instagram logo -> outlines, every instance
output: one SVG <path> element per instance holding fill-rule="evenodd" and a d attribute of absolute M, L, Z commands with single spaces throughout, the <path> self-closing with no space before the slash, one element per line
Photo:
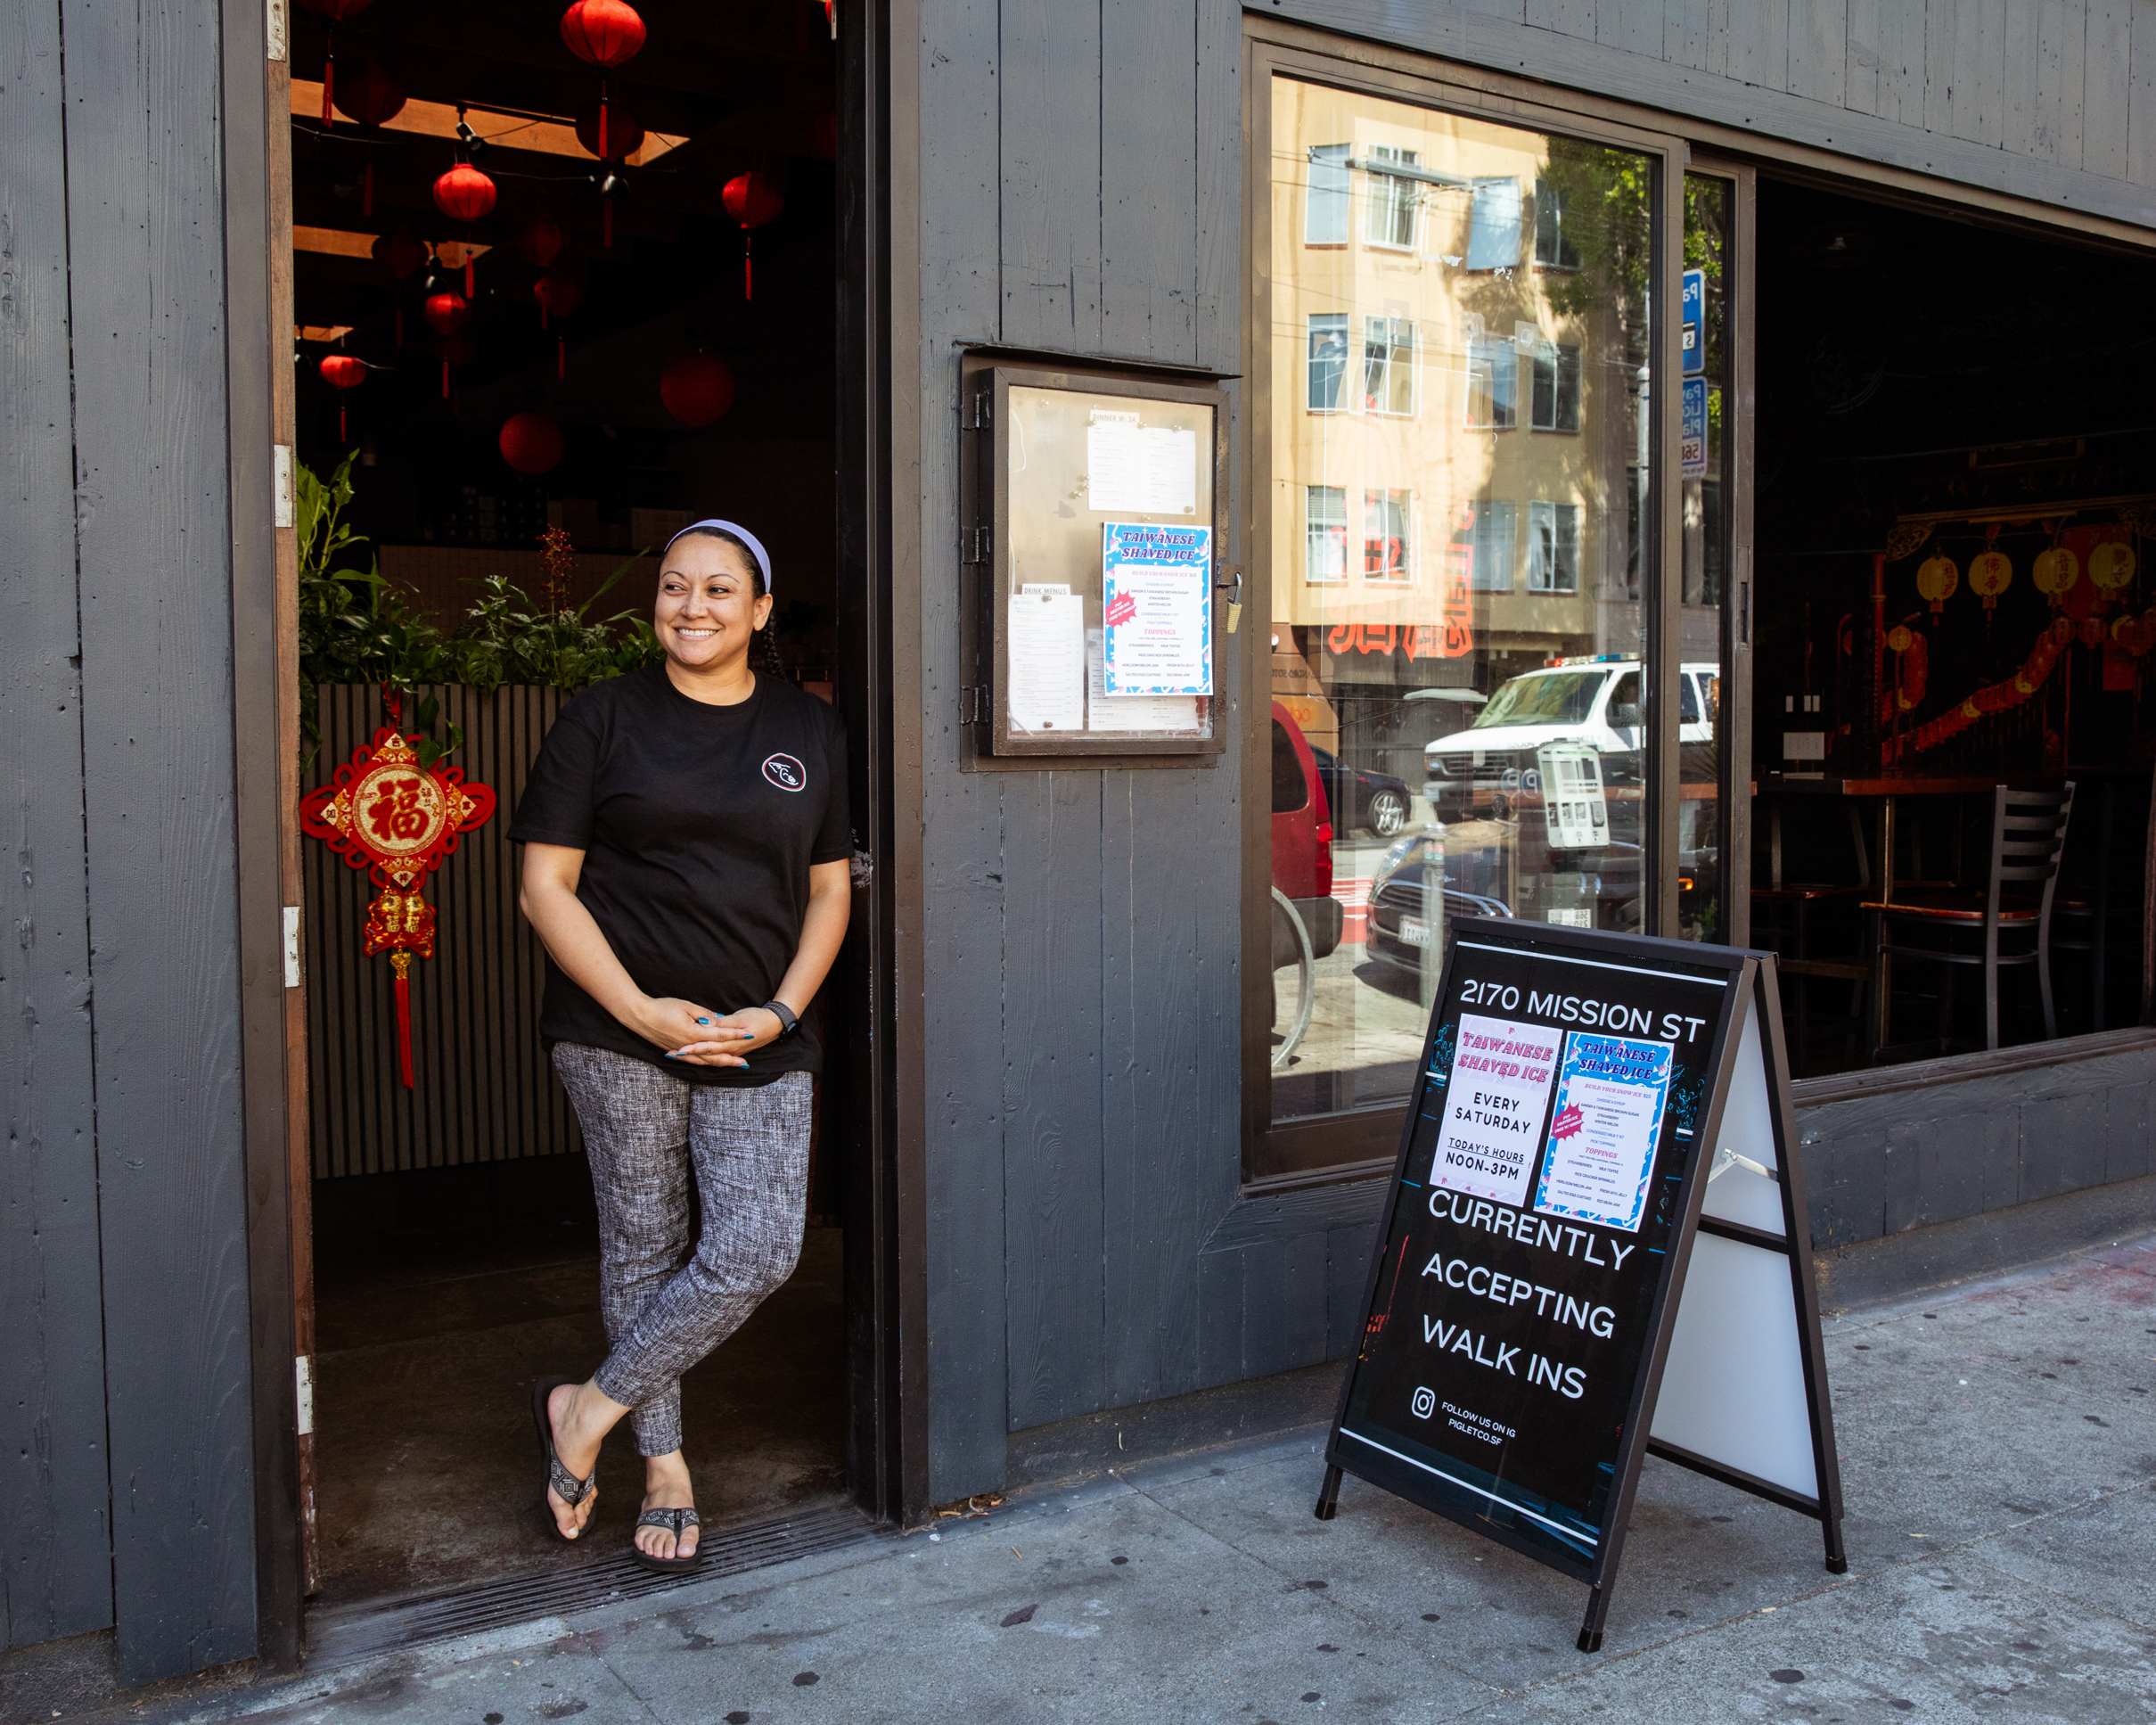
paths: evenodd
<path fill-rule="evenodd" d="M 1435 1410 L 1436 1400 L 1432 1392 L 1426 1387 L 1417 1387 L 1414 1392 L 1411 1404 L 1413 1413 L 1418 1418 L 1429 1418 Z"/>

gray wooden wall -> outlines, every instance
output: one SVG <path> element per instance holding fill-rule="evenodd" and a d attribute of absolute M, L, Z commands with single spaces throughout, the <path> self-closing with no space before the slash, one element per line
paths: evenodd
<path fill-rule="evenodd" d="M 1232 752 L 1207 769 L 969 774 L 959 771 L 956 419 L 960 347 L 999 345 L 1240 371 L 1241 18 L 1231 0 L 922 0 L 917 64 L 919 120 L 922 827 L 925 982 L 931 1496 L 939 1501 L 1002 1481 L 1009 1430 L 1269 1370 L 1278 1335 L 1308 1304 L 1289 1262 L 1250 1278 L 1282 1318 L 1245 1347 L 1241 1253 L 1201 1266 L 1204 1238 L 1234 1203 L 1239 1164 L 1239 773 Z M 1215 674 L 1232 690 L 1244 634 L 1229 643 Z M 1234 498 L 1220 510 L 1233 559 Z"/>
<path fill-rule="evenodd" d="M 2156 4 L 2151 0 L 1276 0 L 1252 12 L 1321 26 L 1872 161 L 2140 225 L 2156 220 Z"/>
<path fill-rule="evenodd" d="M 176 0 L 31 0 L 0 17 L 0 750 L 8 856 L 0 881 L 9 937 L 0 946 L 0 1073 L 6 1118 L 0 1253 L 0 1590 L 9 1646 L 118 1624 L 120 1672 L 133 1680 L 249 1655 L 256 1627 L 239 1041 L 232 659 L 217 11 Z"/>
<path fill-rule="evenodd" d="M 931 1500 L 999 1483 L 1011 1430 L 1336 1357 L 1349 1344 L 1375 1203 L 1358 1184 L 1256 1202 L 1238 1195 L 1237 769 L 1233 752 L 1214 770 L 965 775 L 959 770 L 956 363 L 968 343 L 1240 369 L 1241 11 L 1226 0 L 919 0 L 918 46 L 895 76 L 918 85 L 918 169 L 920 423 L 922 990 L 901 1006 L 925 1020 Z M 1660 108 L 1699 119 L 2132 222 L 2156 218 L 2156 0 L 1280 0 L 1253 16 L 1292 19 Z M 1837 1157 L 1830 1108 L 1820 1221 L 1825 1238 L 1872 1237 L 1905 1213 L 1881 1195 L 1877 1223 L 1862 1220 L 1865 1179 L 1890 1179 L 1876 1123 L 1843 1122 L 1866 1146 Z M 2043 1185 L 2041 1129 L 2004 1151 L 2026 1196 Z"/>

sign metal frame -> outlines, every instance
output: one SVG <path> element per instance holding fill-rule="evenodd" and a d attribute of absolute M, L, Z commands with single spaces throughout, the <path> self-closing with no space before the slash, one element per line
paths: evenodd
<path fill-rule="evenodd" d="M 1588 1585 L 1591 1593 L 1577 1644 L 1581 1652 L 1598 1651 L 1644 1457 L 1652 1454 L 1820 1521 L 1828 1572 L 1846 1573 L 1841 1495 L 1774 957 L 1771 953 L 1498 918 L 1455 918 L 1364 1292 L 1359 1346 L 1345 1372 L 1325 1451 L 1325 1472 L 1315 1513 L 1320 1521 L 1335 1518 L 1342 1476 L 1349 1473 Z M 1591 1559 L 1573 1561 L 1423 1483 L 1429 1466 L 1347 1427 L 1358 1375 L 1384 1325 L 1376 1307 L 1404 1193 L 1418 1138 L 1441 1026 L 1458 1018 L 1464 1004 L 1455 998 L 1463 951 L 1494 949 L 1530 959 L 1538 955 L 1576 962 L 1680 967 L 1721 992 L 1703 1066 L 1710 1076 L 1699 1125 L 1681 1162 L 1681 1196 L 1644 1325 L 1645 1338 L 1627 1398 L 1611 1484 Z M 1817 1496 L 1809 1496 L 1720 1459 L 1653 1438 L 1652 1430 L 1696 1239 L 1701 1233 L 1783 1256 L 1787 1263 Z M 1758 1027 L 1773 1154 L 1781 1203 L 1782 1234 L 1702 1213 L 1715 1148 L 1721 1146 L 1748 1011 Z M 1550 1122 L 1545 1121 L 1529 1171 L 1530 1180 L 1549 1150 Z M 1674 1129 L 1662 1121 L 1650 1168 L 1662 1164 L 1661 1138 Z M 1517 1513 L 1531 1514 L 1509 1499 L 1494 1499 Z"/>

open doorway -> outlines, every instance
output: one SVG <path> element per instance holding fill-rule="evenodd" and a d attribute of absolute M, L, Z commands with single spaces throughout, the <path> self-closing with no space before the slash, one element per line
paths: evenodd
<path fill-rule="evenodd" d="M 301 518 L 332 505 L 358 541 L 301 569 L 302 655 L 315 685 L 308 786 L 391 722 L 439 745 L 501 800 L 496 817 L 467 837 L 428 891 L 439 916 L 438 951 L 410 967 L 412 1084 L 405 1085 L 388 959 L 364 957 L 365 882 L 307 841 L 310 1288 L 301 1277 L 302 1338 L 312 1322 L 311 1591 L 338 1605 L 619 1556 L 642 1474 L 630 1442 L 611 1442 L 599 1469 L 610 1531 L 576 1547 L 548 1539 L 538 1507 L 523 1385 L 545 1372 L 586 1372 L 603 1354 L 594 1204 L 574 1121 L 536 1039 L 542 954 L 517 916 L 508 817 L 546 725 L 575 687 L 635 663 L 665 538 L 692 520 L 719 513 L 749 522 L 773 554 L 778 641 L 791 677 L 828 699 L 841 650 L 837 565 L 836 48 L 819 0 L 754 7 L 677 0 L 586 0 L 569 15 L 488 0 L 446 9 L 414 0 L 324 0 L 292 19 L 291 242 Z M 822 1085 L 807 1239 L 796 1277 L 683 1384 L 687 1455 L 708 1528 L 840 1496 L 848 1483 L 840 1146 L 843 1143 Z"/>
<path fill-rule="evenodd" d="M 2156 737 L 2156 596 L 2147 536 L 2156 530 L 2156 424 L 2146 409 L 2156 343 L 2128 311 L 2156 292 L 2156 262 L 2144 256 L 1760 177 L 1758 199 L 1757 620 L 1753 671 L 1752 942 L 1781 951 L 1791 1054 L 1799 1076 L 2071 1036 L 2142 1022 L 2148 990 L 2143 913 Z M 2056 874 L 2021 848 L 2063 834 Z M 1993 972 L 1983 961 L 1988 938 L 2008 962 Z M 2033 959 L 2048 948 L 2049 998 Z"/>

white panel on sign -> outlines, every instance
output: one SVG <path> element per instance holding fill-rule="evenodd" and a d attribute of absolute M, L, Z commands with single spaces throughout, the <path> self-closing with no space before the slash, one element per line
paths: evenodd
<path fill-rule="evenodd" d="M 1709 1168 L 1713 1169 L 1725 1147 L 1771 1171 L 1778 1169 L 1763 1046 L 1754 1001 L 1748 995 L 1741 1006 L 1740 1044 L 1717 1142 L 1709 1147 Z M 1708 1179 L 1701 1215 L 1753 1228 L 1782 1238 L 1785 1235 L 1780 1183 L 1732 1161 Z"/>
<path fill-rule="evenodd" d="M 1813 1499 L 1819 1497 L 1801 1342 L 1789 1259 L 1777 1251 L 1701 1233 L 1695 1237 L 1651 1429 L 1652 1438 Z"/>

